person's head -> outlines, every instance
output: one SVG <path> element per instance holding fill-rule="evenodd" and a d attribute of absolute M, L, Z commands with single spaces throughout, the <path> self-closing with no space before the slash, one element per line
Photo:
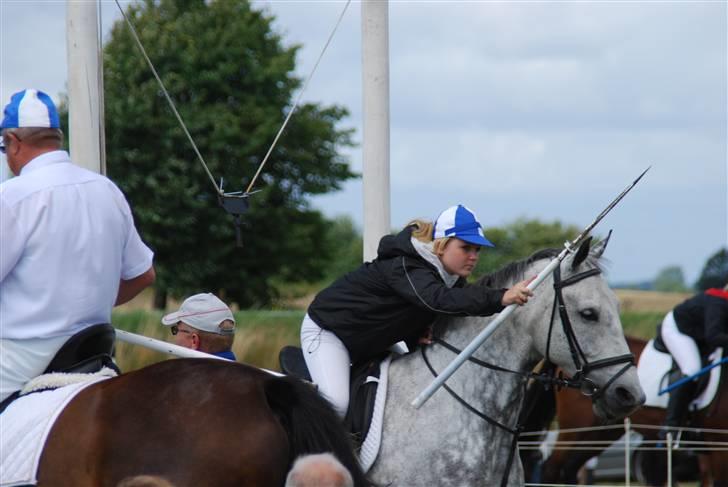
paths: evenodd
<path fill-rule="evenodd" d="M 349 471 L 331 453 L 322 453 L 302 456 L 297 459 L 288 475 L 286 479 L 285 487 L 354 487 L 353 479 Z"/>
<path fill-rule="evenodd" d="M 457 205 L 448 208 L 441 213 L 433 223 L 417 220 L 409 223 L 415 227 L 412 234 L 413 237 L 425 243 L 432 242 L 433 252 L 437 255 L 446 271 L 451 274 L 467 277 L 471 274 L 477 264 L 480 248 L 484 246 L 491 247 L 495 246 L 484 236 L 482 227 L 473 211 L 462 205 Z"/>
<path fill-rule="evenodd" d="M 128 477 L 119 482 L 116 487 L 174 487 L 172 483 L 161 477 L 149 475 L 138 475 L 140 476 Z"/>
<path fill-rule="evenodd" d="M 169 326 L 174 338 L 174 342 L 178 345 L 208 353 L 215 353 L 229 351 L 233 345 L 235 329 L 235 319 L 229 307 L 212 293 L 202 293 L 188 297 L 182 304 L 179 310 L 166 315 L 162 319 L 162 325 Z"/>
<path fill-rule="evenodd" d="M 18 175 L 23 167 L 34 158 L 44 153 L 60 149 L 62 145 L 63 139 L 58 112 L 51 98 L 43 92 L 33 89 L 27 89 L 12 95 L 9 103 L 5 106 L 2 121 L 0 125 L 0 133 L 2 137 L 2 146 L 1 150 L 5 152 L 8 164 L 13 174 Z"/>

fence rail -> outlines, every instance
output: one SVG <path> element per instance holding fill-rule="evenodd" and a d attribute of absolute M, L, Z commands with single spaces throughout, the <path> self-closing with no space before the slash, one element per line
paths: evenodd
<path fill-rule="evenodd" d="M 641 430 L 660 430 L 661 426 L 642 424 L 633 424 L 627 417 L 622 424 L 608 425 L 584 428 L 578 428 L 525 432 L 520 435 L 522 439 L 519 443 L 519 450 L 540 450 L 544 453 L 543 457 L 547 458 L 549 453 L 558 450 L 588 451 L 593 450 L 599 455 L 608 448 L 624 452 L 624 482 L 620 487 L 633 485 L 631 463 L 633 453 L 639 451 L 665 451 L 666 461 L 667 486 L 672 487 L 673 459 L 673 452 L 680 450 L 687 450 L 700 453 L 716 451 L 728 451 L 728 430 L 704 428 L 672 428 L 677 434 L 668 433 L 666 441 L 640 439 L 636 441 L 633 435 Z M 587 440 L 583 441 L 571 440 L 557 441 L 559 433 L 575 433 L 599 431 L 620 429 L 625 433 L 620 440 Z M 682 439 L 684 433 L 698 434 L 725 435 L 725 441 L 708 441 L 688 439 Z M 530 487 L 566 487 L 568 484 L 525 483 Z M 611 487 L 606 484 L 600 482 L 599 487 Z"/>

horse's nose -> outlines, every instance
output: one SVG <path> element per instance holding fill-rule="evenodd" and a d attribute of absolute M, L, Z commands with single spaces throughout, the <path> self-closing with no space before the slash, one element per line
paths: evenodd
<path fill-rule="evenodd" d="M 621 409 L 628 410 L 634 409 L 643 405 L 646 399 L 644 393 L 640 388 L 639 396 L 635 396 L 630 390 L 622 386 L 617 386 L 615 393 L 616 399 L 618 404 Z"/>

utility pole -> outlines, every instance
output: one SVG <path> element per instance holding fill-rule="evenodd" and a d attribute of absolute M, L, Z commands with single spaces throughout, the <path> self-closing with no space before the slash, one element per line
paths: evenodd
<path fill-rule="evenodd" d="M 69 117 L 68 131 L 69 137 L 69 148 L 72 161 L 81 166 L 96 172 L 105 174 L 105 149 L 104 145 L 102 64 L 99 28 L 98 6 L 96 1 L 88 1 L 66 0 L 67 16 L 68 103 Z"/>
<path fill-rule="evenodd" d="M 366 262 L 375 258 L 379 239 L 391 231 L 390 220 L 390 176 L 389 159 L 390 155 L 389 126 L 389 73 L 388 40 L 388 0 L 362 0 L 362 37 L 363 107 L 363 194 L 364 200 L 363 257 Z"/>

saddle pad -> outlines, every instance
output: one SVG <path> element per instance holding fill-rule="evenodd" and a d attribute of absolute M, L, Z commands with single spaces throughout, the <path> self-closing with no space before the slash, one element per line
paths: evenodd
<path fill-rule="evenodd" d="M 68 403 L 82 390 L 92 384 L 108 378 L 103 376 L 96 376 L 86 382 L 78 383 L 48 391 L 32 393 L 17 399 L 0 415 L 0 486 L 7 487 L 25 485 L 33 485 L 37 483 L 36 474 L 43 447 L 55 421 Z"/>
<path fill-rule="evenodd" d="M 663 379 L 672 366 L 672 356 L 659 351 L 654 347 L 653 340 L 650 340 L 640 356 L 638 366 L 638 378 L 647 398 L 644 406 L 666 408 L 669 394 L 658 395 L 660 390 L 667 386 L 667 382 Z M 719 385 L 721 367 L 715 367 L 710 372 L 709 381 L 703 392 L 690 404 L 690 410 L 699 410 L 708 406 L 715 396 Z M 723 349 L 719 348 L 709 357 L 711 363 L 721 359 Z"/>
<path fill-rule="evenodd" d="M 366 437 L 362 443 L 359 458 L 359 462 L 365 473 L 370 469 L 377 457 L 381 442 L 381 436 L 383 425 L 383 419 L 387 393 L 388 377 L 388 368 L 392 358 L 391 353 L 381 362 L 379 379 L 374 402 L 374 407 L 371 422 Z"/>

